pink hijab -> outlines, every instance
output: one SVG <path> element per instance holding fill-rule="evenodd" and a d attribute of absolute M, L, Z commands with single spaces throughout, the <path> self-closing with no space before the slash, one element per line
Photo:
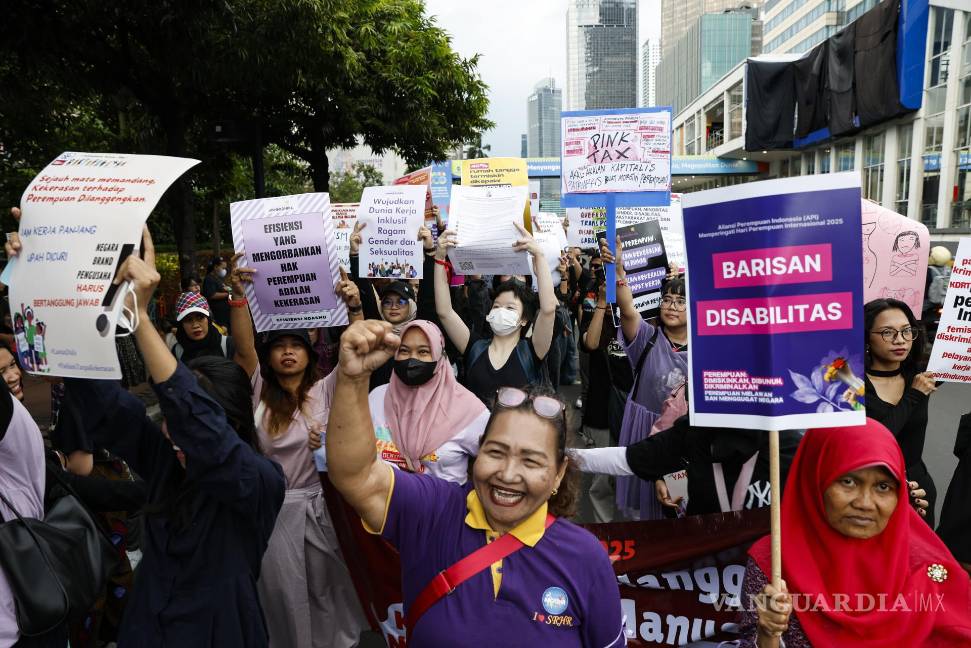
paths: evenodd
<path fill-rule="evenodd" d="M 402 339 L 409 329 L 416 327 L 421 329 L 428 338 L 433 358 L 438 364 L 432 377 L 427 383 L 417 386 L 407 386 L 393 373 L 384 401 L 385 416 L 394 442 L 410 467 L 417 467 L 421 457 L 433 452 L 455 436 L 486 410 L 481 401 L 472 393 L 457 382 L 444 350 L 444 338 L 439 328 L 433 323 L 426 320 L 414 320 L 406 325 L 401 332 Z"/>

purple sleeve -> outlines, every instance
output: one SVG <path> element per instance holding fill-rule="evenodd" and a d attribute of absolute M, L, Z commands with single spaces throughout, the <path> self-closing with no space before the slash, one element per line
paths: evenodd
<path fill-rule="evenodd" d="M 465 495 L 460 486 L 432 476 L 416 474 L 394 469 L 394 483 L 381 536 L 398 548 L 403 560 L 408 556 L 419 557 L 427 552 L 432 541 L 442 535 L 443 525 L 463 524 L 465 514 Z"/>
<path fill-rule="evenodd" d="M 624 349 L 632 369 L 636 369 L 639 360 L 647 345 L 654 333 L 655 327 L 642 319 L 639 326 L 638 331 L 633 340 L 628 342 L 623 332 L 623 328 L 618 325 L 617 332 L 617 341 Z"/>
<path fill-rule="evenodd" d="M 618 583 L 608 556 L 600 545 L 596 544 L 590 552 L 590 585 L 585 597 L 584 622 L 581 629 L 582 645 L 600 648 L 618 648 L 627 644 Z M 636 626 L 637 620 L 632 619 L 631 623 Z"/>

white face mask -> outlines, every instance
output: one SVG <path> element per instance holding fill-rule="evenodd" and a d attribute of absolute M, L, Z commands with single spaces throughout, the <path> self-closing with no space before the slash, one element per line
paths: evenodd
<path fill-rule="evenodd" d="M 516 312 L 505 308 L 494 308 L 489 314 L 486 319 L 490 326 L 496 336 L 502 337 L 513 333 L 520 328 L 520 317 Z"/>
<path fill-rule="evenodd" d="M 131 282 L 124 282 L 115 298 L 122 300 L 122 309 L 116 324 L 124 332 L 116 333 L 116 337 L 126 337 L 132 334 L 138 328 L 139 324 L 137 297 Z M 128 293 L 131 293 L 133 302 L 131 310 L 128 308 L 124 301 Z"/>

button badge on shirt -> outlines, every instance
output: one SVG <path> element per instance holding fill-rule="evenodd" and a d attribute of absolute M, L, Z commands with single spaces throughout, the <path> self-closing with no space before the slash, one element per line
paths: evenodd
<path fill-rule="evenodd" d="M 541 600 L 542 606 L 546 614 L 534 612 L 532 619 L 537 622 L 552 626 L 565 627 L 574 627 L 573 616 L 563 615 L 569 604 L 569 598 L 565 590 L 559 587 L 554 586 L 546 589 L 543 593 Z"/>

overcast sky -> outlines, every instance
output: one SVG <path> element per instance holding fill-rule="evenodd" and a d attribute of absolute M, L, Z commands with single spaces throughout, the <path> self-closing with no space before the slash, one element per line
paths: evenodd
<path fill-rule="evenodd" d="M 565 89 L 566 75 L 566 13 L 568 0 L 490 0 L 480 3 L 451 0 L 426 0 L 427 10 L 451 36 L 453 49 L 465 57 L 480 54 L 479 70 L 489 89 L 490 106 L 488 116 L 497 126 L 485 134 L 484 143 L 492 145 L 492 156 L 520 156 L 522 135 L 527 132 L 527 98 L 536 83 L 544 78 L 552 76 L 559 87 Z M 639 41 L 659 34 L 660 0 L 640 0 Z"/>

